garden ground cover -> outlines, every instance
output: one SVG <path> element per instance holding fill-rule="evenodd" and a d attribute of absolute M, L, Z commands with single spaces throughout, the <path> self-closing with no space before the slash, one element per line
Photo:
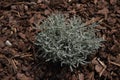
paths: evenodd
<path fill-rule="evenodd" d="M 3 0 L 1 1 L 0 2 L 0 80 L 120 80 L 120 26 L 120 1 L 118 0 L 64 0 L 49 0 L 51 1 L 45 0 Z M 75 68 L 74 72 L 70 72 L 69 68 L 66 66 L 61 67 L 60 68 L 59 63 L 54 64 L 52 63 L 45 63 L 43 59 L 38 60 L 35 56 L 37 49 L 35 45 L 34 45 L 36 34 L 41 31 L 38 27 L 44 19 L 48 17 L 51 13 L 57 13 L 55 12 L 60 12 L 66 15 L 67 16 L 77 15 L 82 17 L 83 21 L 88 25 L 94 22 L 100 22 L 100 25 L 96 27 L 100 30 L 100 31 L 98 35 L 102 37 L 102 38 L 106 40 L 105 42 L 95 55 L 90 56 L 88 59 L 92 61 L 89 64 L 85 65 L 81 65 L 76 70 Z"/>

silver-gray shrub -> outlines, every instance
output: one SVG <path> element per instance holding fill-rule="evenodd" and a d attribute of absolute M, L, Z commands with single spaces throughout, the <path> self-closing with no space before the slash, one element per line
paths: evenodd
<path fill-rule="evenodd" d="M 40 26 L 41 32 L 39 33 L 38 34 L 36 38 L 36 44 L 39 48 L 39 52 L 36 54 L 42 57 L 47 61 L 57 62 L 61 62 L 61 65 L 65 64 L 70 66 L 71 70 L 73 69 L 71 68 L 75 68 L 79 66 L 79 64 L 85 64 L 87 63 L 86 59 L 90 56 L 87 56 L 95 52 L 100 46 L 102 39 L 96 36 L 96 34 L 94 34 L 98 31 L 95 29 L 96 23 L 94 23 L 90 25 L 86 26 L 86 24 L 82 22 L 80 17 L 76 16 L 78 17 L 74 16 L 74 17 L 69 19 L 64 16 L 65 15 L 59 14 L 53 14 L 50 16 L 45 20 L 44 20 Z"/>

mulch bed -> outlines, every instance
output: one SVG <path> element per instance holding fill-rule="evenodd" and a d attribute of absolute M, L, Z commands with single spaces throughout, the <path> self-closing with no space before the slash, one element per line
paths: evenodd
<path fill-rule="evenodd" d="M 1 0 L 0 3 L 0 80 L 120 80 L 120 0 Z M 38 28 L 41 22 L 48 16 L 52 13 L 57 13 L 55 12 L 59 12 L 63 13 L 68 16 L 77 15 L 81 16 L 85 22 L 89 24 L 93 22 L 100 21 L 100 25 L 97 27 L 100 31 L 99 36 L 106 40 L 102 46 L 103 47 L 99 49 L 95 55 L 91 56 L 90 57 L 91 62 L 89 64 L 85 65 L 81 65 L 76 70 L 75 68 L 74 72 L 70 72 L 69 68 L 66 66 L 60 67 L 59 63 L 54 64 L 52 63 L 45 63 L 43 59 L 36 59 L 35 55 L 36 51 L 36 48 L 34 44 L 36 34 L 41 31 Z"/>

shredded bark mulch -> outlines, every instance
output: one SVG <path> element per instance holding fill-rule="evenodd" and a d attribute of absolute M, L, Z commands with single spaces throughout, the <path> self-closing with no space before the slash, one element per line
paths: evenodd
<path fill-rule="evenodd" d="M 120 80 L 120 1 L 118 0 L 1 0 L 0 3 L 0 80 Z M 72 73 L 69 68 L 69 67 L 66 66 L 60 67 L 59 63 L 54 64 L 52 63 L 45 63 L 43 59 L 36 59 L 36 52 L 37 48 L 34 44 L 36 35 L 40 31 L 39 26 L 44 19 L 48 17 L 51 13 L 57 13 L 55 12 L 60 12 L 66 15 L 67 16 L 78 15 L 82 17 L 83 21 L 84 21 L 88 24 L 90 24 L 93 22 L 100 22 L 100 25 L 96 27 L 100 30 L 99 35 L 101 37 L 106 40 L 105 41 L 102 46 L 97 52 L 96 54 L 89 57 L 90 63 L 86 65 L 81 65 L 76 69 Z"/>

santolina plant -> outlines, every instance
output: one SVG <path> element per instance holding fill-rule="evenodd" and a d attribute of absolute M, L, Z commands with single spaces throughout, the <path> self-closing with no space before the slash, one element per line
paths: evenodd
<path fill-rule="evenodd" d="M 64 65 L 69 65 L 71 69 L 75 68 L 79 66 L 79 64 L 86 64 L 87 62 L 86 60 L 88 56 L 89 55 L 91 54 L 100 47 L 101 41 L 103 41 L 103 40 L 95 35 L 95 33 L 98 31 L 95 29 L 96 23 L 94 23 L 90 25 L 86 26 L 86 24 L 82 22 L 80 17 L 76 16 L 78 17 L 74 16 L 74 17 L 69 19 L 64 16 L 65 15 L 59 14 L 53 14 L 50 16 L 45 20 L 43 22 L 40 26 L 41 32 L 39 33 L 38 34 L 36 38 L 36 44 L 39 48 L 39 52 L 36 54 L 42 57 L 47 61 L 57 62 L 61 62 L 61 65 L 66 64 Z"/>

